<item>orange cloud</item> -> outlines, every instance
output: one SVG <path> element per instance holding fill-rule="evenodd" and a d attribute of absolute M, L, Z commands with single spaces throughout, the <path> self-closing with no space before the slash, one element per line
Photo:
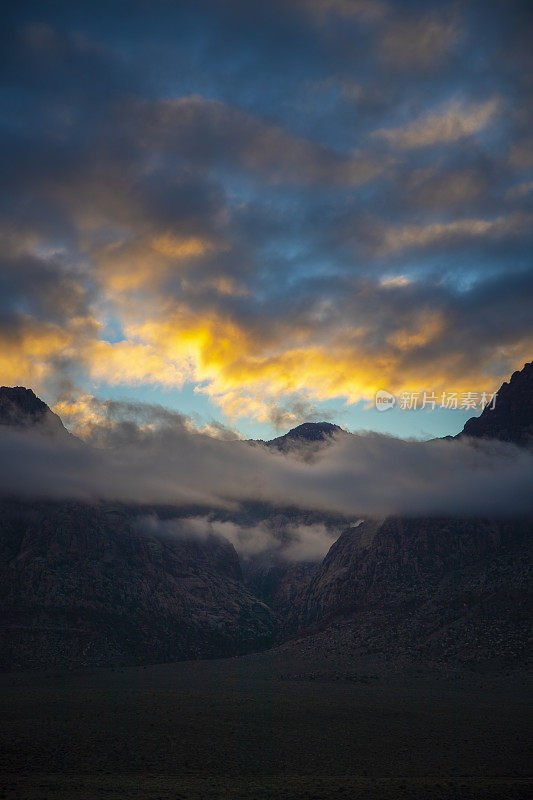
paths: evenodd
<path fill-rule="evenodd" d="M 68 361 L 80 361 L 80 353 L 83 349 L 86 341 L 95 330 L 96 325 L 93 320 L 72 320 L 68 326 L 39 321 L 29 316 L 20 316 L 13 330 L 0 330 L 0 374 L 5 385 L 23 385 L 31 387 L 38 391 L 44 391 L 48 383 L 60 377 L 61 371 L 59 365 Z"/>
<path fill-rule="evenodd" d="M 178 361 L 151 344 L 137 341 L 125 340 L 114 343 L 102 340 L 90 342 L 84 353 L 87 363 L 87 369 L 92 380 L 96 382 L 105 381 L 112 384 L 137 384 L 148 383 L 181 388 L 187 380 L 191 380 L 193 376 L 190 368 L 185 360 Z"/>
<path fill-rule="evenodd" d="M 384 340 L 379 348 L 369 349 L 367 336 L 373 333 L 362 328 L 358 335 L 337 330 L 322 341 L 308 329 L 295 327 L 289 340 L 282 333 L 258 334 L 212 311 L 202 317 L 181 306 L 174 316 L 130 326 L 126 329 L 130 340 L 113 344 L 100 342 L 93 349 L 90 368 L 93 379 L 121 383 L 155 383 L 181 386 L 186 380 L 199 383 L 196 390 L 207 394 L 228 417 L 250 417 L 265 421 L 270 419 L 273 407 L 289 395 L 300 395 L 316 402 L 342 397 L 349 403 L 371 399 L 377 390 L 385 385 L 390 391 L 461 390 L 491 389 L 493 378 L 488 378 L 483 364 L 469 363 L 459 356 L 443 352 L 438 357 L 412 358 L 413 354 L 422 352 L 450 335 L 450 322 L 442 312 L 414 312 L 409 326 L 398 327 Z M 382 290 L 401 290 L 405 284 L 393 283 Z M 524 341 L 520 351 L 526 359 L 529 344 Z M 428 375 L 428 360 L 431 360 L 431 386 L 427 387 Z"/>
<path fill-rule="evenodd" d="M 167 232 L 153 235 L 149 234 L 128 238 L 106 245 L 102 250 L 95 254 L 100 280 L 110 289 L 117 292 L 139 289 L 146 285 L 157 285 L 173 272 L 184 273 L 202 256 L 226 249 L 226 245 L 195 236 L 180 236 Z"/>

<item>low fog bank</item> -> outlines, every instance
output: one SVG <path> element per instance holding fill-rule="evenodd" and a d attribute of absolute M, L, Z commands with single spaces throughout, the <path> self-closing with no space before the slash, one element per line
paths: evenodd
<path fill-rule="evenodd" d="M 333 528 L 322 523 L 284 524 L 281 537 L 270 520 L 266 519 L 254 524 L 240 524 L 234 521 L 216 519 L 214 514 L 199 516 L 162 519 L 154 513 L 138 517 L 137 528 L 143 532 L 164 537 L 187 539 L 192 538 L 204 540 L 214 536 L 230 542 L 244 559 L 257 557 L 265 553 L 290 562 L 308 561 L 313 562 L 322 560 L 341 531 L 341 527 Z M 358 524 L 359 520 L 352 524 Z"/>
<path fill-rule="evenodd" d="M 178 427 L 144 430 L 130 427 L 109 438 L 103 448 L 67 437 L 47 437 L 25 430 L 5 429 L 0 436 L 0 483 L 3 495 L 43 498 L 118 501 L 131 503 L 191 505 L 232 508 L 247 500 L 356 516 L 455 514 L 505 516 L 529 513 L 533 510 L 533 453 L 499 441 L 437 440 L 426 442 L 408 441 L 372 433 L 339 437 L 319 452 L 310 462 L 238 440 L 228 441 Z"/>

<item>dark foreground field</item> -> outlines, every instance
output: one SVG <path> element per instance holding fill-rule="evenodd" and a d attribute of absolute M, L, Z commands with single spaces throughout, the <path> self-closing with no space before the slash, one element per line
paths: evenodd
<path fill-rule="evenodd" d="M 526 687 L 523 671 L 457 671 L 348 660 L 334 653 L 316 654 L 298 646 L 230 660 L 171 664 L 113 670 L 96 669 L 57 673 L 13 673 L 0 676 L 2 724 L 0 731 L 1 770 L 0 797 L 63 800 L 96 798 L 154 800 L 189 798 L 264 798 L 363 798 L 371 800 L 394 798 L 525 798 L 531 795 L 528 745 Z"/>

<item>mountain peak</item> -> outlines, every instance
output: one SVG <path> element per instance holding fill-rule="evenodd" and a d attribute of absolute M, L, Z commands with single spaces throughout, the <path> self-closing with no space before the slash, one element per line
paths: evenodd
<path fill-rule="evenodd" d="M 498 439 L 521 445 L 529 445 L 533 439 L 533 362 L 527 362 L 521 370 L 514 372 L 509 381 L 503 383 L 496 395 L 496 401 L 492 409 L 492 402 L 486 406 L 479 417 L 474 417 L 468 420 L 459 436 L 467 436 L 477 438 Z"/>
<path fill-rule="evenodd" d="M 284 450 L 294 445 L 309 443 L 314 443 L 327 441 L 334 435 L 338 433 L 346 433 L 341 427 L 335 424 L 323 421 L 324 422 L 305 422 L 291 429 L 285 434 L 265 443 L 269 446 Z"/>
<path fill-rule="evenodd" d="M 49 434 L 68 433 L 59 417 L 51 411 L 47 404 L 43 401 L 30 389 L 21 386 L 11 387 L 1 386 L 0 391 L 0 425 L 18 429 L 36 428 L 41 432 Z"/>

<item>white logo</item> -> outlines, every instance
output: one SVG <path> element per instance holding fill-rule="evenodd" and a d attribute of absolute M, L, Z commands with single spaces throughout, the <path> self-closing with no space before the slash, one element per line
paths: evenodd
<path fill-rule="evenodd" d="M 380 390 L 376 393 L 375 402 L 375 406 L 378 411 L 385 411 L 392 408 L 396 404 L 396 399 L 394 395 L 385 390 Z"/>

